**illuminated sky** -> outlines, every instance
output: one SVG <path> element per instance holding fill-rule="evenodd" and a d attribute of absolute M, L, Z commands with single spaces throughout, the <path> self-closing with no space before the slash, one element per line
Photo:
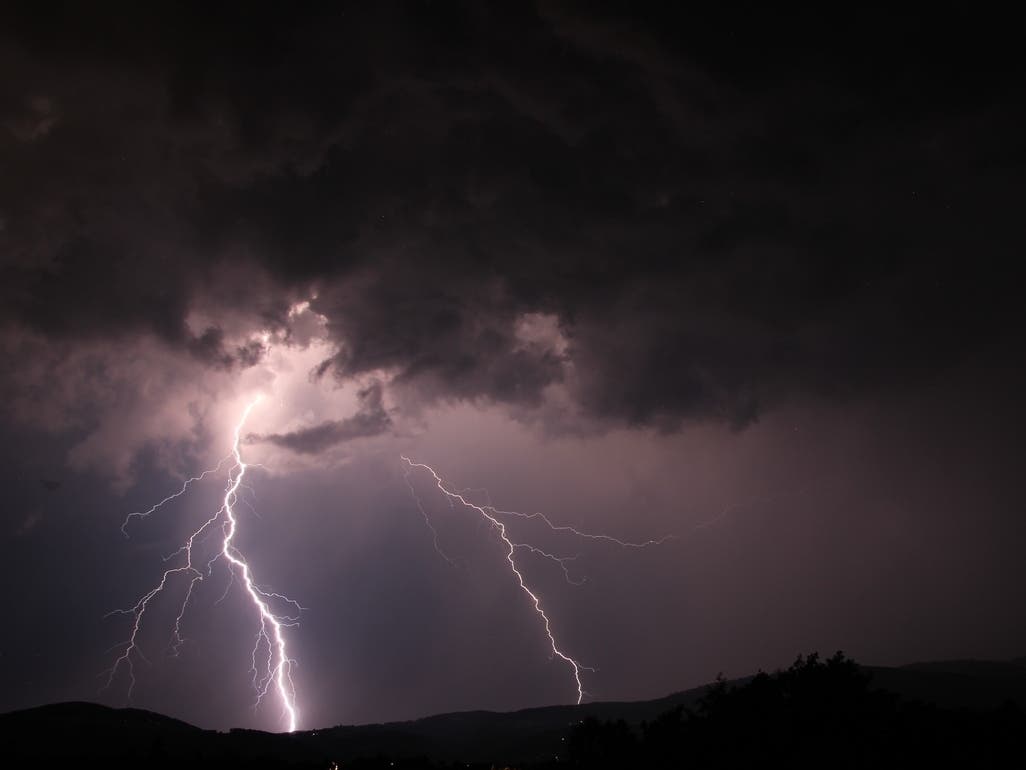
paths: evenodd
<path fill-rule="evenodd" d="M 240 437 L 247 469 L 236 538 L 260 584 L 302 603 L 300 626 L 286 629 L 303 727 L 410 718 L 447 710 L 516 708 L 576 700 L 576 687 L 509 570 L 498 534 L 473 510 L 451 506 L 426 474 L 410 476 L 425 510 L 409 494 L 401 454 L 428 465 L 471 499 L 632 542 L 675 535 L 657 547 L 626 549 L 520 521 L 518 534 L 570 563 L 523 552 L 522 571 L 549 614 L 558 643 L 580 661 L 589 699 L 640 699 L 788 663 L 800 652 L 842 650 L 866 663 L 1026 655 L 1022 450 L 1023 292 L 1008 266 L 1023 255 L 1023 63 L 1014 25 L 952 9 L 934 18 L 857 15 L 838 26 L 820 19 L 668 11 L 628 16 L 614 4 L 526 3 L 497 12 L 475 3 L 372 3 L 323 15 L 133 8 L 115 13 L 5 5 L 0 18 L 0 566 L 5 601 L 0 640 L 0 710 L 75 698 L 124 705 L 127 681 L 98 692 L 131 623 L 109 611 L 130 606 L 161 577 L 166 556 L 221 504 L 225 480 L 206 482 L 121 534 L 125 514 L 147 508 L 229 453 L 242 411 L 260 395 Z M 256 619 L 223 563 L 196 587 L 177 658 L 165 651 L 178 603 L 154 606 L 131 703 L 211 727 L 283 727 L 274 703 L 254 710 L 249 660 Z"/>

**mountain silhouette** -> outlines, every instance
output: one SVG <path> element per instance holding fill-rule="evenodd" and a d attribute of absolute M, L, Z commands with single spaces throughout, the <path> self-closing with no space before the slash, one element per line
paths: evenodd
<path fill-rule="evenodd" d="M 0 715 L 0 760 L 5 766 L 42 767 L 71 761 L 107 767 L 333 767 L 415 767 L 472 766 L 605 767 L 615 758 L 630 765 L 632 755 L 664 744 L 643 742 L 662 729 L 681 745 L 699 745 L 723 725 L 740 735 L 753 724 L 775 723 L 780 736 L 797 727 L 779 716 L 809 692 L 831 708 L 852 698 L 860 699 L 858 709 L 846 704 L 844 714 L 865 714 L 865 704 L 873 702 L 875 731 L 881 719 L 910 723 L 921 732 L 935 723 L 969 725 L 967 736 L 994 722 L 1021 725 L 1026 703 L 1026 658 L 1003 662 L 970 660 L 917 663 L 899 667 L 862 667 L 837 655 L 824 663 L 813 655 L 784 672 L 723 681 L 649 701 L 588 703 L 583 705 L 539 707 L 505 713 L 474 711 L 443 714 L 404 722 L 341 726 L 284 734 L 238 729 L 222 732 L 202 729 L 182 721 L 140 709 L 117 709 L 86 702 L 57 703 Z M 712 762 L 707 755 L 692 766 L 744 766 Z M 659 755 L 648 756 L 645 766 L 660 766 Z M 814 687 L 793 683 L 815 681 Z M 819 704 L 810 713 L 824 711 Z M 870 766 L 845 763 L 836 766 Z"/>

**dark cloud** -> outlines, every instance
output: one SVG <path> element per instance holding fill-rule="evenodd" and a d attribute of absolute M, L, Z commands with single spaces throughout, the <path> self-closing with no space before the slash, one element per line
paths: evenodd
<path fill-rule="evenodd" d="M 551 614 L 553 634 L 589 667 L 585 683 L 593 699 L 638 699 L 790 662 L 797 651 L 845 649 L 866 663 L 1023 655 L 1022 483 L 1022 286 L 1009 269 L 1023 257 L 1024 131 L 1022 24 L 966 4 L 820 14 L 660 3 L 362 3 L 322 10 L 150 3 L 115 6 L 5 2 L 0 7 L 0 528 L 0 583 L 20 587 L 9 596 L 0 684 L 0 709 L 96 697 L 97 675 L 132 619 L 109 611 L 134 604 L 188 529 L 224 503 L 224 481 L 208 478 L 121 537 L 118 513 L 146 509 L 228 451 L 231 430 L 253 392 L 275 392 L 246 423 L 248 473 L 238 539 L 262 584 L 303 601 L 302 626 L 287 629 L 305 727 L 421 716 L 430 712 L 528 707 L 573 697 L 565 667 L 551 654 L 492 530 L 439 496 L 426 472 L 403 477 L 400 451 L 504 510 L 542 511 L 554 521 L 635 540 L 675 533 L 663 548 L 624 551 L 511 517 L 511 530 L 573 559 L 574 587 L 551 559 L 524 551 L 524 575 Z M 280 727 L 277 704 L 251 710 L 252 615 L 239 616 L 246 596 L 217 562 L 184 617 L 182 656 L 163 657 L 182 593 L 154 607 L 143 625 L 148 660 L 132 702 L 211 727 Z M 336 411 L 339 398 L 366 383 L 355 411 Z M 432 548 L 433 537 L 464 568 L 453 570 Z M 123 706 L 123 680 L 100 697 Z"/>
<path fill-rule="evenodd" d="M 303 454 L 316 454 L 338 445 L 355 439 L 376 436 L 391 430 L 392 422 L 383 402 L 382 384 L 377 382 L 358 392 L 359 408 L 353 416 L 341 420 L 324 422 L 314 426 L 282 434 L 256 435 L 252 434 L 246 438 L 250 442 L 267 442 Z"/>
<path fill-rule="evenodd" d="M 924 36 L 918 18 L 862 19 L 841 30 L 794 18 L 780 40 L 763 35 L 760 20 L 655 10 L 647 17 L 561 4 L 500 10 L 457 4 L 442 9 L 383 5 L 342 14 L 256 18 L 240 29 L 233 16 L 166 9 L 111 25 L 73 11 L 53 25 L 29 9 L 11 11 L 3 48 L 5 70 L 22 73 L 0 89 L 0 207 L 5 317 L 55 336 L 154 334 L 216 366 L 253 363 L 257 350 L 229 351 L 218 323 L 196 334 L 185 321 L 198 302 L 248 317 L 254 327 L 284 328 L 288 304 L 313 293 L 341 353 L 328 366 L 340 377 L 386 373 L 419 399 L 479 399 L 533 408 L 551 384 L 565 387 L 585 418 L 674 429 L 684 419 L 717 419 L 744 426 L 765 406 L 808 393 L 856 395 L 927 378 L 988 345 L 1001 344 L 1021 320 L 1017 296 L 1000 266 L 1019 249 L 1021 69 L 1000 29 L 983 54 L 953 59 L 945 39 L 972 44 L 982 30 L 958 10 L 942 10 L 933 21 L 945 34 Z M 562 353 L 523 347 L 514 332 L 521 317 L 537 312 L 555 317 L 568 344 Z"/>

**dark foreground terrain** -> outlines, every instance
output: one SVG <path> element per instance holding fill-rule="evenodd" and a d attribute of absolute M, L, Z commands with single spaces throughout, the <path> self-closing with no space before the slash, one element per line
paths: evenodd
<path fill-rule="evenodd" d="M 287 735 L 237 729 L 226 733 L 204 730 L 162 715 L 135 709 L 113 709 L 90 703 L 61 703 L 0 715 L 0 766 L 15 767 L 91 766 L 110 768 L 265 768 L 349 768 L 536 767 L 622 768 L 863 767 L 1026 767 L 1026 658 L 1008 662 L 956 661 L 887 668 L 862 667 L 838 654 L 827 660 L 800 657 L 789 670 L 706 686 L 652 701 L 538 708 L 509 713 L 471 712 L 441 715 L 409 722 L 329 728 Z"/>

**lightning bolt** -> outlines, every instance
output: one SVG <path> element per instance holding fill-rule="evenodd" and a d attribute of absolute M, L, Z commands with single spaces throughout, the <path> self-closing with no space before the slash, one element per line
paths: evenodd
<path fill-rule="evenodd" d="M 587 533 L 569 526 L 555 524 L 542 513 L 524 513 L 497 509 L 490 504 L 478 505 L 467 498 L 463 491 L 448 487 L 436 471 L 426 464 L 414 461 L 404 455 L 400 455 L 401 460 L 409 467 L 404 469 L 404 475 L 419 509 L 432 532 L 436 549 L 448 562 L 453 562 L 439 547 L 437 531 L 431 522 L 409 478 L 410 470 L 422 469 L 432 476 L 437 488 L 453 506 L 457 504 L 474 511 L 486 520 L 497 533 L 506 550 L 505 558 L 510 570 L 521 590 L 526 594 L 535 613 L 541 621 L 553 655 L 564 661 L 571 670 L 576 690 L 576 703 L 581 704 L 585 694 L 581 677 L 582 671 L 594 671 L 566 653 L 559 645 L 552 630 L 551 620 L 542 606 L 540 598 L 527 584 L 515 558 L 518 549 L 541 556 L 559 565 L 568 583 L 579 585 L 585 581 L 572 580 L 566 562 L 575 560 L 576 556 L 558 556 L 527 543 L 516 542 L 509 536 L 506 523 L 500 518 L 506 516 L 539 521 L 553 532 L 569 533 L 580 538 L 610 542 L 624 548 L 643 548 L 663 543 L 675 537 L 670 535 L 657 539 L 635 542 L 624 541 L 608 535 Z"/>
<path fill-rule="evenodd" d="M 174 623 L 169 649 L 175 656 L 184 642 L 181 632 L 182 621 L 194 593 L 195 586 L 204 579 L 204 573 L 193 564 L 193 548 L 204 533 L 220 525 L 222 538 L 219 550 L 206 562 L 206 575 L 210 576 L 216 562 L 222 558 L 227 564 L 230 578 L 229 589 L 236 579 L 240 581 L 258 617 L 259 625 L 252 653 L 251 670 L 257 695 L 256 706 L 273 688 L 281 704 L 288 733 L 297 730 L 298 712 L 292 672 L 295 662 L 288 654 L 284 628 L 297 625 L 298 616 L 276 614 L 271 607 L 271 601 L 288 603 L 298 611 L 304 608 L 284 595 L 264 590 L 254 582 L 250 565 L 233 542 L 239 526 L 234 510 L 241 498 L 240 491 L 249 465 L 243 460 L 240 449 L 241 432 L 252 410 L 259 401 L 259 397 L 247 405 L 233 432 L 231 452 L 214 467 L 186 480 L 179 490 L 148 509 L 128 514 L 121 529 L 127 535 L 127 526 L 134 518 L 146 518 L 187 492 L 191 485 L 219 472 L 229 463 L 226 486 L 221 506 L 190 535 L 179 549 L 165 558 L 165 563 L 184 555 L 184 564 L 166 569 L 157 585 L 142 595 L 133 607 L 109 613 L 132 616 L 132 626 L 128 639 L 115 647 L 123 649 L 108 672 L 104 689 L 109 688 L 122 668 L 129 678 L 128 696 L 130 700 L 135 684 L 135 659 L 147 661 L 140 648 L 139 635 L 145 614 L 151 603 L 173 581 L 188 580 L 187 588 Z"/>
<path fill-rule="evenodd" d="M 121 530 L 125 537 L 129 538 L 127 527 L 130 521 L 134 518 L 147 518 L 169 502 L 182 496 L 192 484 L 203 480 L 208 476 L 219 472 L 223 465 L 234 455 L 230 454 L 222 458 L 214 468 L 205 470 L 197 476 L 187 479 L 179 490 L 166 497 L 146 510 L 129 513 L 122 524 Z"/>

